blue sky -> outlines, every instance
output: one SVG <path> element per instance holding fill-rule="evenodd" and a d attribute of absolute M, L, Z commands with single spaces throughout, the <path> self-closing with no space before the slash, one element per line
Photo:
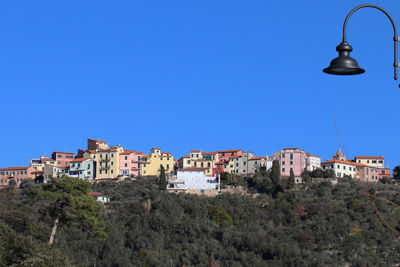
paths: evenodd
<path fill-rule="evenodd" d="M 340 130 L 350 155 L 384 155 L 392 168 L 400 163 L 399 122 L 399 108 L 400 90 L 393 78 L 393 34 L 391 25 L 384 15 L 373 9 L 361 9 L 351 17 L 348 27 L 348 40 L 354 49 L 352 54 L 366 71 L 363 75 L 349 77 L 329 76 L 320 71 L 337 55 L 335 48 L 341 40 L 342 21 L 351 9 L 362 2 L 346 0 L 334 1 L 183 1 L 7 1 L 0 3 L 0 112 L 1 116 L 0 167 L 28 165 L 30 158 L 51 154 L 53 150 L 73 151 L 86 146 L 86 138 L 98 138 L 108 140 L 110 144 L 120 144 L 130 149 L 146 152 L 154 145 L 179 157 L 193 149 L 212 150 L 239 148 L 261 155 L 270 154 L 284 147 L 300 147 L 311 153 L 321 155 L 324 160 L 330 158 L 340 144 L 334 125 L 335 111 Z M 400 1 L 374 1 L 389 11 L 400 28 Z"/>

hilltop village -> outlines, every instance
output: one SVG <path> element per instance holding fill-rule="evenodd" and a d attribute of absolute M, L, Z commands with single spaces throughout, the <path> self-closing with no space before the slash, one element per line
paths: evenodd
<path fill-rule="evenodd" d="M 237 149 L 233 149 L 211 152 L 206 152 L 199 150 L 190 150 L 188 154 L 178 159 L 174 158 L 172 154 L 153 147 L 149 154 L 127 149 L 120 145 L 114 146 L 109 146 L 107 141 L 94 139 L 88 139 L 86 149 L 79 149 L 77 153 L 53 151 L 51 157 L 41 156 L 37 159 L 31 159 L 29 166 L 0 168 L 0 187 L 6 187 L 13 179 L 17 186 L 25 179 L 33 179 L 37 182 L 47 182 L 51 176 L 55 177 L 68 176 L 93 181 L 107 179 L 122 180 L 128 177 L 147 176 L 159 176 L 162 165 L 168 179 L 168 191 L 178 191 L 199 190 L 204 193 L 204 190 L 218 190 L 220 184 L 219 177 L 223 173 L 245 176 L 253 175 L 257 172 L 270 169 L 274 160 L 279 161 L 282 179 L 287 178 L 293 172 L 296 184 L 302 183 L 302 174 L 306 171 L 312 172 L 319 169 L 324 170 L 331 169 L 334 173 L 334 177 L 338 179 L 347 176 L 366 182 L 377 182 L 382 179 L 390 177 L 390 169 L 385 167 L 385 161 L 383 156 L 357 156 L 353 159 L 347 159 L 339 148 L 332 158 L 321 162 L 321 157 L 306 152 L 299 148 L 283 148 L 280 152 L 276 152 L 272 155 L 257 156 L 252 153 Z"/>

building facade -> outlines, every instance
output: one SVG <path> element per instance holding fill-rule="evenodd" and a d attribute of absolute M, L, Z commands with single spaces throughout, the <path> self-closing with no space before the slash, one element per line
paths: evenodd
<path fill-rule="evenodd" d="M 75 154 L 70 152 L 62 152 L 54 151 L 52 154 L 52 159 L 56 162 L 56 166 L 62 168 L 69 167 L 69 163 L 75 158 Z"/>
<path fill-rule="evenodd" d="M 78 158 L 71 161 L 70 164 L 69 176 L 71 177 L 83 179 L 87 180 L 91 180 L 95 179 L 96 169 L 94 160 L 90 158 Z"/>
<path fill-rule="evenodd" d="M 152 148 L 151 150 L 151 154 L 149 155 L 143 155 L 142 159 L 143 161 L 142 169 L 143 171 L 143 176 L 159 176 L 161 168 L 161 166 L 163 166 L 166 174 L 171 174 L 174 170 L 174 159 L 170 152 L 163 152 L 158 148 Z"/>
<path fill-rule="evenodd" d="M 385 168 L 384 161 L 384 157 L 382 156 L 356 156 L 355 158 L 355 162 L 367 165 L 372 167 L 381 168 Z"/>
<path fill-rule="evenodd" d="M 36 170 L 34 168 L 29 166 L 30 167 L 14 167 L 0 168 L 0 187 L 4 187 L 9 185 L 11 180 L 14 180 L 17 186 L 19 187 L 20 183 L 25 179 L 33 179 L 35 175 L 31 174 Z"/>
<path fill-rule="evenodd" d="M 202 190 L 217 190 L 219 187 L 219 183 L 217 178 L 212 176 L 206 176 L 206 169 L 194 168 L 187 168 L 185 169 L 181 169 L 177 170 L 177 175 L 175 180 L 170 179 L 167 188 L 169 191 Z"/>
<path fill-rule="evenodd" d="M 120 158 L 119 162 L 120 166 L 120 175 L 127 176 L 134 176 L 134 177 L 143 175 L 142 174 L 142 172 L 141 168 L 143 165 L 144 161 L 142 161 L 143 154 L 144 153 L 135 151 L 125 150 L 124 152 L 120 153 Z"/>

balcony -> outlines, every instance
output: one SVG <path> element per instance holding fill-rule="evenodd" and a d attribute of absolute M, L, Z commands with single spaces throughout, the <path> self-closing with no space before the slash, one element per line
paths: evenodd
<path fill-rule="evenodd" d="M 111 160 L 108 158 L 104 159 L 99 159 L 99 162 L 108 162 Z"/>
<path fill-rule="evenodd" d="M 110 168 L 110 166 L 101 166 L 100 165 L 99 170 L 109 170 Z"/>

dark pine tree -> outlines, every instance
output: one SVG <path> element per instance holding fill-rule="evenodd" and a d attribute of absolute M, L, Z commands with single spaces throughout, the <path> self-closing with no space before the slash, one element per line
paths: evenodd
<path fill-rule="evenodd" d="M 166 190 L 167 188 L 167 184 L 165 170 L 163 166 L 161 164 L 161 167 L 159 179 L 159 189 L 162 190 Z"/>
<path fill-rule="evenodd" d="M 288 189 L 290 189 L 294 188 L 295 182 L 295 178 L 294 174 L 293 169 L 290 169 L 290 175 L 288 179 L 287 185 Z"/>

